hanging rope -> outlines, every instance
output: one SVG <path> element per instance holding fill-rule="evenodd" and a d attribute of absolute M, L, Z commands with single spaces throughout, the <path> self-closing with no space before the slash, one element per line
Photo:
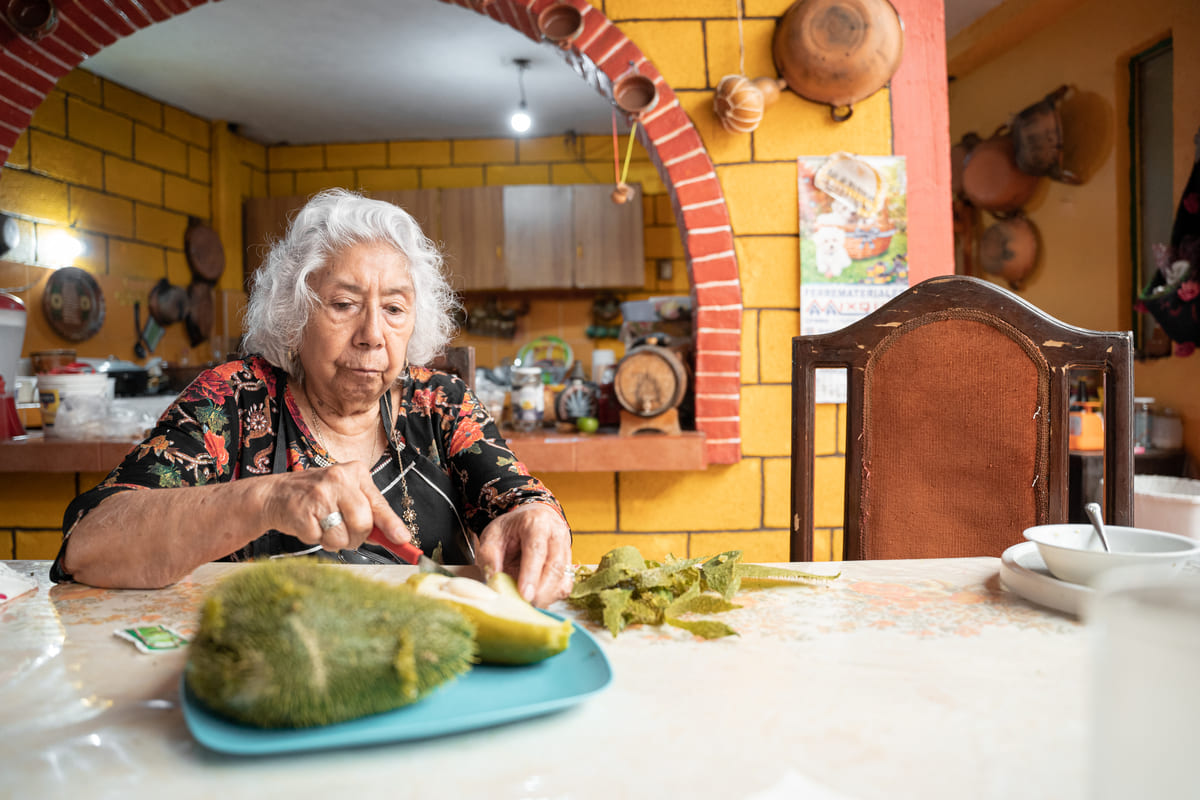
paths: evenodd
<path fill-rule="evenodd" d="M 615 105 L 612 109 L 612 129 L 613 143 L 614 165 L 614 182 L 619 185 L 621 181 L 620 172 L 619 145 L 617 123 L 617 115 Z"/>
<path fill-rule="evenodd" d="M 735 6 L 737 18 L 739 49 L 739 75 L 745 75 L 744 56 L 744 44 L 742 10 L 742 0 L 735 0 Z"/>
<path fill-rule="evenodd" d="M 628 174 L 637 125 L 637 121 L 632 122 L 625 160 L 623 169 L 621 173 L 618 185 L 625 185 Z"/>

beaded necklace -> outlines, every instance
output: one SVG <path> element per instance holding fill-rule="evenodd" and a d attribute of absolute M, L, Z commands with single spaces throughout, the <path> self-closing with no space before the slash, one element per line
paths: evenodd
<path fill-rule="evenodd" d="M 413 500 L 407 486 L 406 473 L 402 460 L 399 460 L 401 497 L 401 517 L 408 528 L 412 537 L 412 542 L 417 548 L 421 548 L 419 532 Z M 309 406 L 314 424 L 313 430 L 319 443 L 326 452 L 332 455 L 323 435 L 323 427 L 320 421 L 319 416 L 305 389 L 304 393 L 305 399 Z M 391 410 L 390 396 L 385 395 L 381 407 L 381 417 L 380 422 L 385 431 L 385 440 L 387 427 L 383 418 L 384 408 L 390 416 Z M 379 460 L 378 436 L 377 436 L 370 469 L 371 467 L 372 471 Z"/>

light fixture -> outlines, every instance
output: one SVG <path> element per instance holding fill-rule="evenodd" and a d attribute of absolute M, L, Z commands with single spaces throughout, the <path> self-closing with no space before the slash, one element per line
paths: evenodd
<path fill-rule="evenodd" d="M 84 248 L 83 242 L 63 229 L 56 229 L 38 237 L 38 263 L 56 268 L 73 265 L 75 259 L 82 255 Z"/>
<path fill-rule="evenodd" d="M 513 63 L 517 66 L 520 95 L 520 101 L 518 109 L 511 115 L 510 124 L 514 131 L 522 134 L 530 129 L 532 120 L 528 113 L 523 78 L 523 74 L 530 64 L 530 59 L 514 59 Z"/>

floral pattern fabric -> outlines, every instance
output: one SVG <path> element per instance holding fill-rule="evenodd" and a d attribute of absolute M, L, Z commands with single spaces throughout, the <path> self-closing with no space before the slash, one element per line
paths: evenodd
<path fill-rule="evenodd" d="M 315 468 L 328 461 L 328 455 L 305 425 L 290 391 L 285 391 L 286 374 L 256 355 L 222 364 L 201 374 L 170 406 L 146 440 L 134 447 L 122 462 L 98 486 L 74 499 L 64 517 L 64 533 L 108 496 L 122 491 L 205 485 L 272 473 L 276 438 L 286 446 L 288 471 Z M 440 466 L 459 492 L 464 524 L 478 536 L 491 520 L 514 507 L 529 502 L 548 502 L 562 515 L 561 506 L 545 486 L 533 476 L 509 448 L 485 407 L 458 377 L 421 367 L 409 367 L 403 377 L 401 401 L 390 429 L 392 458 L 406 449 Z"/>

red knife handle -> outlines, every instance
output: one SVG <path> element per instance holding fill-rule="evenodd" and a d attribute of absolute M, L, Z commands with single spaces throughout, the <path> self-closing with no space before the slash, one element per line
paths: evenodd
<path fill-rule="evenodd" d="M 391 552 L 409 564 L 416 565 L 423 554 L 421 550 L 409 542 L 397 543 L 387 538 L 378 527 L 374 527 L 368 538 L 369 541 L 379 545 Z"/>

